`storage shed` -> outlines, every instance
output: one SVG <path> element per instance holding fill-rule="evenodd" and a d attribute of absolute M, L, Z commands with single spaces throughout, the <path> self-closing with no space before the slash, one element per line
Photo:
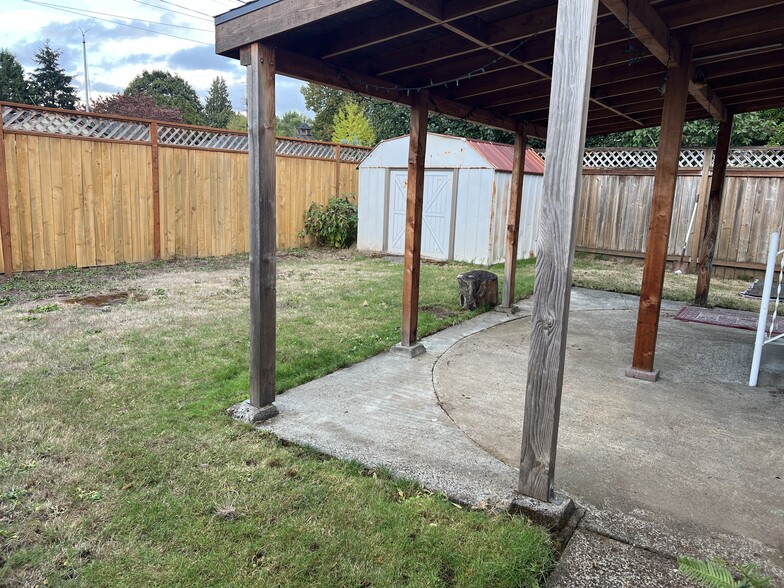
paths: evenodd
<path fill-rule="evenodd" d="M 421 255 L 430 259 L 463 261 L 478 264 L 489 265 L 504 261 L 504 255 L 514 149 L 512 145 L 428 133 L 426 150 L 422 226 Z M 405 240 L 407 177 L 409 139 L 407 135 L 381 142 L 359 166 L 359 211 L 358 250 L 403 255 Z M 527 258 L 535 254 L 544 162 L 534 151 L 528 149 L 526 153 L 517 259 Z"/>

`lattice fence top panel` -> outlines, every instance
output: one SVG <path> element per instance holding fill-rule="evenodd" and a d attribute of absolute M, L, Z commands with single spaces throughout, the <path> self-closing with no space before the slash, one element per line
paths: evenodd
<path fill-rule="evenodd" d="M 92 116 L 88 113 L 36 109 L 4 104 L 2 108 L 3 127 L 8 131 L 45 133 L 52 135 L 124 141 L 151 142 L 150 123 L 139 121 L 115 119 Z M 178 126 L 159 122 L 158 127 L 158 145 L 244 152 L 248 151 L 248 136 L 244 133 L 234 133 L 221 130 Z M 283 138 L 277 138 L 275 154 L 329 160 L 335 160 L 338 146 L 334 144 Z M 347 145 L 340 145 L 340 162 L 360 163 L 370 154 L 370 149 Z"/>
<path fill-rule="evenodd" d="M 218 130 L 197 129 L 159 124 L 158 129 L 158 141 L 159 145 L 203 148 L 208 149 L 219 149 L 239 151 L 248 151 L 248 138 L 246 134 L 229 133 Z"/>
<path fill-rule="evenodd" d="M 341 145 L 340 152 L 340 160 L 343 162 L 350 162 L 361 163 L 369 154 L 371 150 L 358 148 L 350 146 Z"/>
<path fill-rule="evenodd" d="M 37 110 L 4 105 L 2 109 L 3 125 L 7 131 L 21 131 L 90 138 L 148 142 L 150 138 L 150 132 L 149 125 L 141 122 L 118 120 L 91 116 L 87 114 Z"/>
<path fill-rule="evenodd" d="M 614 149 L 610 150 L 586 149 L 584 155 L 583 164 L 585 168 L 642 169 L 655 169 L 657 158 L 656 149 Z M 784 169 L 784 147 L 752 147 L 731 149 L 728 158 L 728 167 L 735 168 L 778 169 Z M 680 155 L 679 168 L 702 168 L 704 164 L 705 149 L 682 149 Z M 536 150 L 541 157 L 546 158 L 546 150 Z"/>
<path fill-rule="evenodd" d="M 745 149 L 734 149 L 730 151 L 728 158 L 728 166 L 739 168 L 772 168 L 779 169 L 784 168 L 784 148 L 749 148 Z"/>
<path fill-rule="evenodd" d="M 281 155 L 322 159 L 329 159 L 334 160 L 336 155 L 336 145 L 281 139 L 276 140 L 276 154 Z"/>

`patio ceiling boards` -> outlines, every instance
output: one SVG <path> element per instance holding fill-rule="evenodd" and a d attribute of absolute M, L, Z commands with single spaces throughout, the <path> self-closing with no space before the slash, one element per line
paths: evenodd
<path fill-rule="evenodd" d="M 428 87 L 431 110 L 512 131 L 523 120 L 529 135 L 543 137 L 547 121 L 557 1 L 548 0 L 339 0 L 327 3 L 317 1 L 258 0 L 216 18 L 216 52 L 236 58 L 242 45 L 261 40 L 275 47 L 278 73 L 410 105 L 414 89 Z M 725 119 L 725 107 L 735 113 L 784 106 L 784 3 L 780 0 L 628 0 L 602 0 L 597 23 L 587 130 L 588 136 L 660 125 L 667 65 L 676 65 L 681 45 L 692 45 L 693 57 L 686 120 L 705 118 Z"/>

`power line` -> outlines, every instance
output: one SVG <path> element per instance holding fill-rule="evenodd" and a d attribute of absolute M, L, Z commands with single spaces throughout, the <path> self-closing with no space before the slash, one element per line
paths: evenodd
<path fill-rule="evenodd" d="M 24 0 L 25 2 L 33 4 L 40 5 L 57 10 L 89 18 L 135 29 L 148 33 L 160 35 L 205 45 L 211 46 L 214 44 L 211 43 L 183 37 L 147 28 L 140 27 L 123 22 L 89 15 L 73 9 L 60 7 L 35 1 L 36 0 Z"/>
<path fill-rule="evenodd" d="M 201 12 L 166 0 L 159 0 L 160 2 L 181 8 L 209 18 L 206 18 L 167 8 L 160 6 L 141 0 L 134 0 L 135 2 L 157 8 L 166 11 L 178 14 L 212 23 L 213 21 L 212 16 L 206 13 Z"/>
<path fill-rule="evenodd" d="M 203 29 L 192 27 L 185 25 L 179 25 L 141 19 L 119 15 L 84 9 L 79 9 L 78 12 L 84 13 L 95 14 L 145 23 L 176 28 L 205 32 L 213 32 L 213 29 Z M 74 10 L 69 7 L 56 4 L 52 4 L 30 0 L 25 0 L 28 2 L 51 8 L 67 10 Z"/>

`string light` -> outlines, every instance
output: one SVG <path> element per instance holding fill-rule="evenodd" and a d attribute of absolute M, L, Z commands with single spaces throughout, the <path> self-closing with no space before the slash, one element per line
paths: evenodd
<path fill-rule="evenodd" d="M 635 49 L 633 42 L 634 36 L 630 24 L 630 15 L 629 0 L 626 1 L 626 19 L 625 28 L 627 31 L 627 47 L 623 52 L 628 55 L 628 63 L 630 66 L 637 63 L 643 59 L 643 54 L 642 49 Z"/>
<path fill-rule="evenodd" d="M 466 73 L 446 81 L 435 81 L 431 78 L 428 84 L 416 86 L 380 85 L 361 80 L 356 80 L 341 70 L 340 67 L 334 64 L 330 64 L 338 77 L 347 81 L 350 86 L 355 93 L 360 93 L 356 87 L 364 85 L 365 91 L 372 89 L 379 92 L 383 91 L 390 95 L 397 93 L 398 97 L 395 102 L 399 101 L 404 91 L 407 97 L 412 92 L 418 92 L 438 87 L 442 87 L 447 88 L 453 84 L 457 87 L 460 81 L 470 79 L 475 76 L 486 73 L 487 69 L 504 59 L 510 58 L 512 54 L 519 50 L 532 40 L 538 36 L 538 32 L 520 42 L 507 52 L 497 57 L 483 66 L 474 69 Z"/>

